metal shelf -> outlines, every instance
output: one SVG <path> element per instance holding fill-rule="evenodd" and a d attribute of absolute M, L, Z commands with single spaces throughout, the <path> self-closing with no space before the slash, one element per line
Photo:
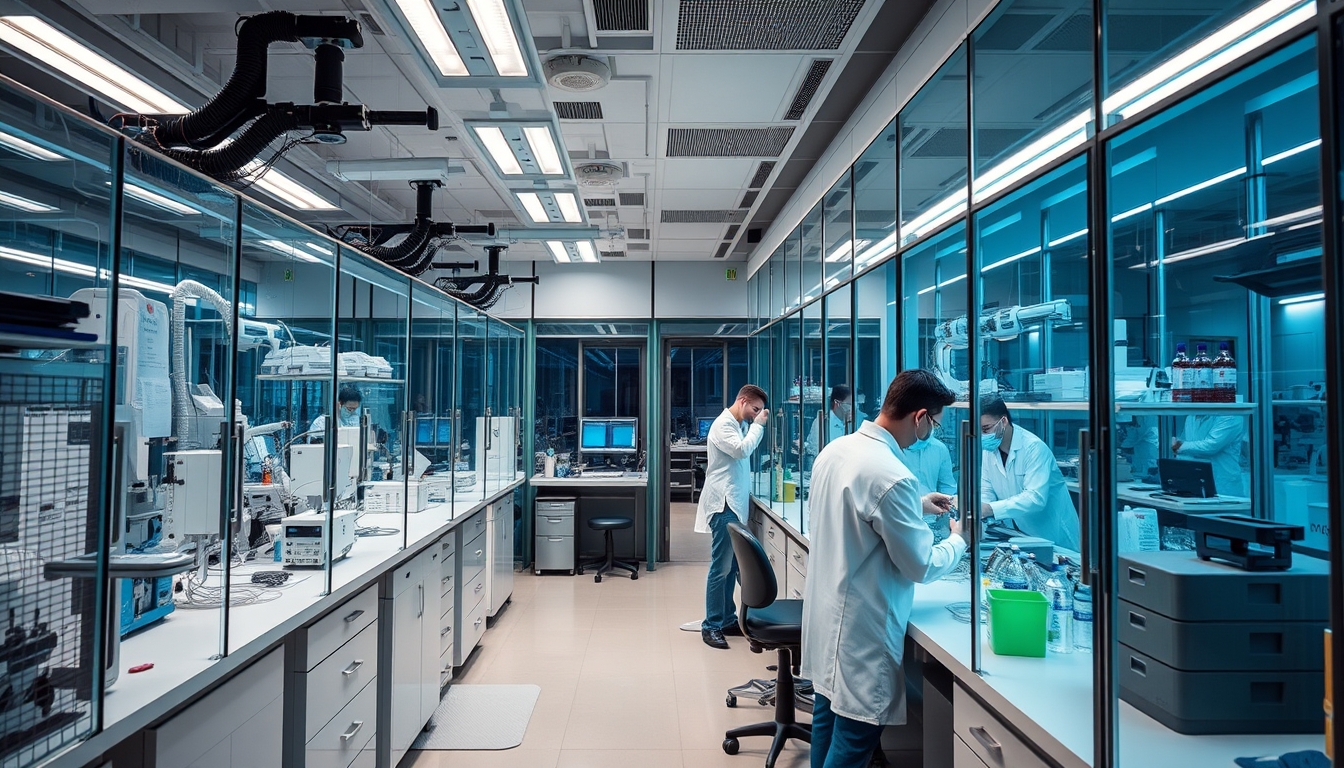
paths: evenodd
<path fill-rule="evenodd" d="M 0 347 L 15 349 L 91 349 L 106 346 L 103 342 L 95 340 L 89 341 L 38 335 L 34 335 L 10 332 L 0 332 Z"/>

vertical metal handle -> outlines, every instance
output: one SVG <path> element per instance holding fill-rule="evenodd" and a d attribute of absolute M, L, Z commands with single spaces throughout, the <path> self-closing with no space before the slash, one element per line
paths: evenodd
<path fill-rule="evenodd" d="M 418 617 L 422 617 L 424 615 L 425 603 L 425 596 L 423 582 L 417 585 L 419 592 L 419 610 Z"/>
<path fill-rule="evenodd" d="M 1080 584 L 1091 587 L 1092 558 L 1090 537 L 1092 504 L 1092 473 L 1091 469 L 1092 449 L 1090 429 L 1079 429 L 1079 486 L 1080 548 L 1081 567 L 1079 577 Z"/>
<path fill-rule="evenodd" d="M 974 508 L 971 482 L 973 473 L 968 470 L 974 446 L 970 419 L 962 419 L 960 425 L 960 459 L 961 467 L 958 502 L 963 537 L 966 542 L 970 562 L 971 584 L 971 666 L 973 671 L 980 672 L 981 646 L 981 634 L 979 628 L 981 605 L 981 580 L 978 541 L 979 537 L 978 510 Z"/>

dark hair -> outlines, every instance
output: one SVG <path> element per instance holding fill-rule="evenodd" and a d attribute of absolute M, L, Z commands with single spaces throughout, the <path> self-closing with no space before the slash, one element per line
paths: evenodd
<path fill-rule="evenodd" d="M 742 387 L 739 391 L 736 399 L 746 398 L 750 400 L 760 400 L 764 405 L 768 405 L 768 397 L 765 391 L 756 385 L 748 384 Z"/>
<path fill-rule="evenodd" d="M 981 414 L 990 416 L 996 419 L 1007 418 L 1010 425 L 1012 422 L 1012 418 L 1008 409 L 1002 398 L 997 394 L 992 393 L 984 395 L 981 399 Z"/>
<path fill-rule="evenodd" d="M 900 419 L 912 413 L 925 409 L 938 412 L 955 402 L 955 394 L 930 371 L 925 369 L 914 369 L 901 372 L 891 383 L 887 390 L 881 411 L 884 416 L 895 419 Z"/>
<path fill-rule="evenodd" d="M 355 387 L 347 386 L 340 389 L 338 395 L 338 403 L 344 403 L 349 402 L 362 403 L 362 396 L 359 390 Z"/>
<path fill-rule="evenodd" d="M 843 402 L 849 399 L 852 393 L 850 388 L 845 385 L 835 385 L 831 391 L 831 398 L 832 402 Z"/>

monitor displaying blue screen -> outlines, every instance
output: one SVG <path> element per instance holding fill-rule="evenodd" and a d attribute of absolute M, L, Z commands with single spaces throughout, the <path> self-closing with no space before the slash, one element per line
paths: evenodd
<path fill-rule="evenodd" d="M 581 432 L 581 448 L 588 449 L 603 449 L 607 447 L 608 429 L 608 421 L 592 421 L 586 420 L 582 423 Z"/>
<path fill-rule="evenodd" d="M 416 424 L 415 443 L 418 445 L 427 445 L 432 444 L 434 436 L 434 428 L 435 420 L 431 418 L 418 418 Z"/>
<path fill-rule="evenodd" d="M 450 446 L 452 443 L 452 418 L 440 418 L 437 422 L 436 443 L 441 446 Z"/>
<path fill-rule="evenodd" d="M 608 447 L 615 449 L 632 449 L 636 447 L 636 424 L 632 422 L 612 422 L 610 428 L 610 438 Z"/>
<path fill-rule="evenodd" d="M 715 419 L 713 418 L 700 418 L 698 421 L 698 438 L 701 442 L 706 441 L 710 430 Z"/>

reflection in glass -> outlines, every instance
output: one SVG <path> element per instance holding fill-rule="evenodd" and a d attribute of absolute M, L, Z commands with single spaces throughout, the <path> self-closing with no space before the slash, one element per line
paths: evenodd
<path fill-rule="evenodd" d="M 891 255 L 898 247 L 896 228 L 897 175 L 896 168 L 896 147 L 897 121 L 892 121 L 873 141 L 852 167 L 854 198 L 854 268 L 856 272 Z"/>
<path fill-rule="evenodd" d="M 900 112 L 900 238 L 903 243 L 909 243 L 930 233 L 965 211 L 967 202 L 966 190 L 969 146 L 966 139 L 968 127 L 966 75 L 967 71 L 966 48 L 964 44 L 939 69 Z"/>
<path fill-rule="evenodd" d="M 860 277 L 854 284 L 854 332 L 855 336 L 853 394 L 854 409 L 853 420 L 855 427 L 865 420 L 875 419 L 879 413 L 888 386 L 899 370 L 896 355 L 896 342 L 902 320 L 897 316 L 896 287 L 897 262 L 892 259 Z"/>
<path fill-rule="evenodd" d="M 853 235 L 852 210 L 852 193 L 849 173 L 845 173 L 823 198 L 824 260 L 825 290 L 829 290 L 850 276 L 856 249 L 868 245 L 855 239 Z"/>
<path fill-rule="evenodd" d="M 801 269 L 802 301 L 809 301 L 822 294 L 825 270 L 823 249 L 825 245 L 822 229 L 823 217 L 822 203 L 818 202 L 800 224 L 799 230 L 801 241 Z"/>

